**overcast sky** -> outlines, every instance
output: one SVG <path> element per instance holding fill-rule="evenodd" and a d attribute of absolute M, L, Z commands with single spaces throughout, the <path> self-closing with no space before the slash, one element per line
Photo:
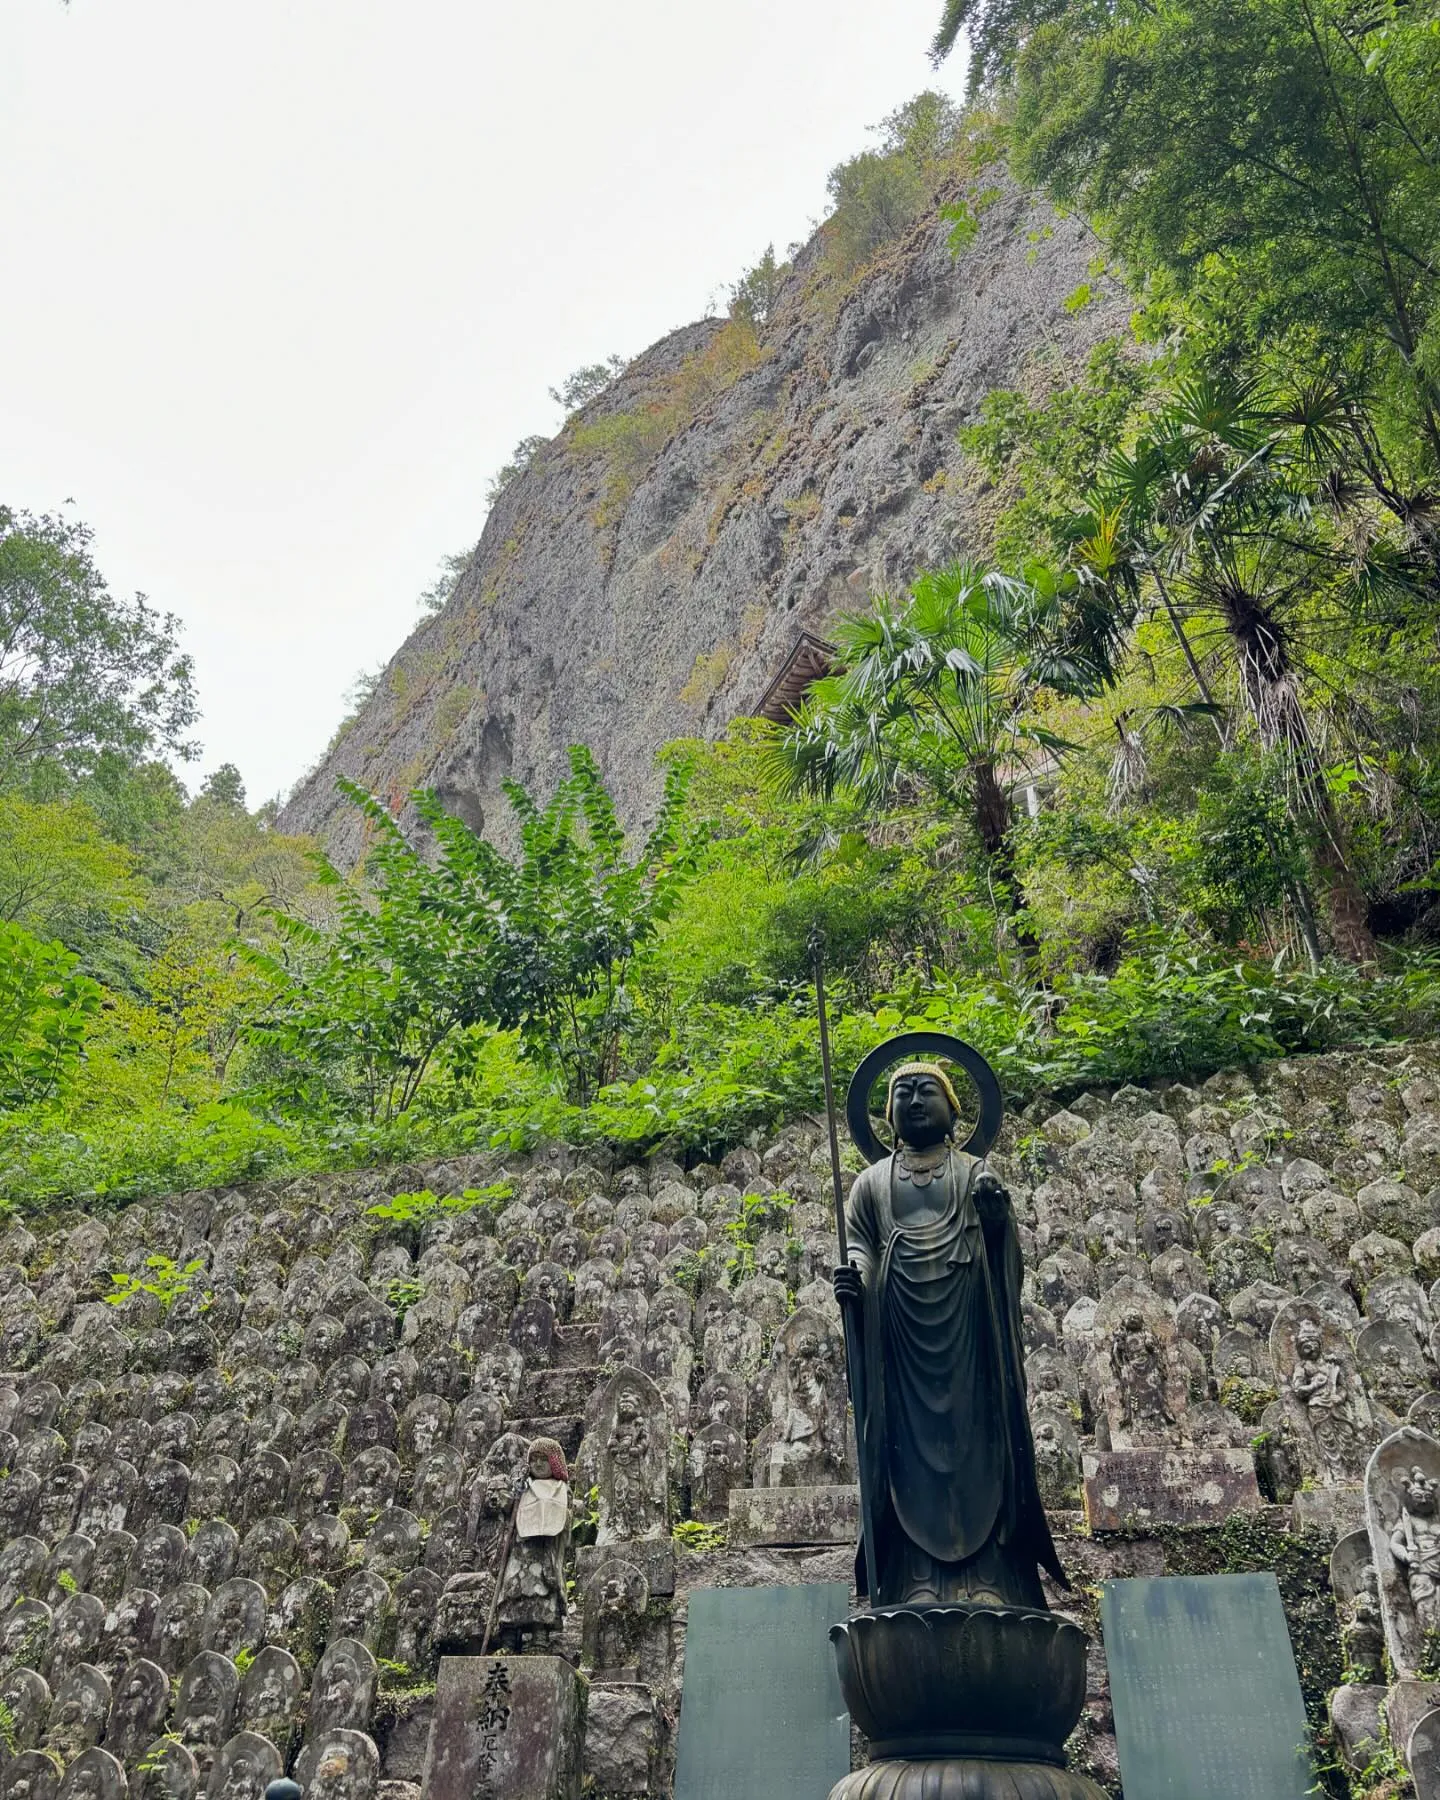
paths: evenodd
<path fill-rule="evenodd" d="M 707 311 L 772 239 L 780 253 L 824 214 L 826 172 L 866 143 L 866 128 L 926 85 L 957 91 L 964 73 L 958 56 L 937 78 L 924 56 L 941 0 L 731 0 L 719 9 L 661 0 L 499 6 L 491 0 L 61 0 L 57 0 L 6 0 L 0 15 L 0 217 L 7 271 L 0 285 L 0 500 L 36 511 L 72 508 L 96 529 L 96 557 L 117 591 L 140 591 L 183 618 L 203 704 L 204 768 L 237 763 L 253 803 L 288 788 L 325 748 L 356 672 L 387 658 L 404 638 L 442 554 L 474 545 L 484 519 L 486 483 L 522 436 L 559 428 L 547 390 L 579 364 L 638 349 Z"/>

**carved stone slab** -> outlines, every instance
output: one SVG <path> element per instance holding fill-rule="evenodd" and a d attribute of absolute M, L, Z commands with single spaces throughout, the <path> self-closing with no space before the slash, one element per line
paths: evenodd
<path fill-rule="evenodd" d="M 784 1587 L 690 1590 L 674 1800 L 789 1800 L 793 1796 L 823 1794 L 850 1769 L 849 1726 L 827 1630 L 848 1611 L 849 1591 L 846 1583 L 819 1583 Z"/>
<path fill-rule="evenodd" d="M 1267 1573 L 1112 1581 L 1102 1584 L 1102 1631 L 1110 1678 L 1119 1756 L 1126 1800 L 1303 1800 L 1314 1788 L 1305 1748 L 1307 1721 L 1276 1577 Z"/>
<path fill-rule="evenodd" d="M 1235 1512 L 1260 1510 L 1261 1505 L 1252 1452 L 1241 1449 L 1223 1449 L 1172 1451 L 1145 1448 L 1084 1454 L 1083 1500 L 1090 1531 L 1114 1531 L 1142 1525 L 1220 1525 Z"/>
<path fill-rule="evenodd" d="M 859 1517 L 859 1487 L 845 1486 L 733 1489 L 729 1495 L 728 1544 L 737 1547 L 773 1545 L 845 1544 L 857 1540 Z"/>
<path fill-rule="evenodd" d="M 575 1800 L 580 1793 L 584 1720 L 584 1683 L 560 1658 L 527 1655 L 514 1657 L 441 1657 L 439 1664 L 434 1716 L 423 1786 L 423 1800 Z"/>

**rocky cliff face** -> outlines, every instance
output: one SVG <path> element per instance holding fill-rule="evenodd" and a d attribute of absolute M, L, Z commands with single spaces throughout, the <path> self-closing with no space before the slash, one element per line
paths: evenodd
<path fill-rule="evenodd" d="M 955 442 L 993 387 L 1049 387 L 1125 321 L 1124 296 L 1100 279 L 1089 304 L 1071 313 L 1062 303 L 1086 277 L 1092 247 L 1082 227 L 1005 183 L 968 250 L 953 256 L 946 226 L 933 212 L 856 277 L 827 272 L 824 228 L 802 253 L 760 335 L 714 319 L 687 326 L 651 348 L 564 430 L 496 502 L 469 566 L 444 610 L 415 629 L 351 728 L 295 793 L 280 818 L 283 830 L 319 832 L 343 861 L 359 853 L 360 817 L 334 793 L 343 774 L 402 808 L 415 785 L 433 785 L 451 810 L 504 841 L 510 821 L 500 784 L 510 776 L 544 793 L 565 771 L 565 747 L 580 740 L 592 747 L 627 819 L 642 822 L 658 790 L 654 752 L 675 737 L 720 735 L 733 717 L 752 711 L 804 629 L 823 635 L 836 613 L 942 559 L 983 551 L 994 500 Z"/>

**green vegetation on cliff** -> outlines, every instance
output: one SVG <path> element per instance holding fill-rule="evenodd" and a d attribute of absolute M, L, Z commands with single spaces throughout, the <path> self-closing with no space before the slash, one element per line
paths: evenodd
<path fill-rule="evenodd" d="M 830 306 L 922 220 L 945 232 L 964 269 L 999 154 L 1085 214 L 1096 235 L 1095 282 L 1121 270 L 1135 297 L 1134 325 L 1066 377 L 1038 350 L 1026 386 L 993 393 L 961 436 L 966 472 L 992 492 L 990 540 L 834 622 L 837 663 L 791 723 L 673 747 L 666 804 L 646 843 L 627 845 L 587 752 L 554 796 L 511 791 L 523 845 L 509 861 L 420 795 L 421 842 L 407 842 L 390 807 L 353 788 L 370 848 L 346 875 L 248 809 L 232 770 L 189 799 L 160 758 L 184 753 L 194 705 L 171 623 L 109 597 L 78 526 L 0 513 L 0 607 L 24 660 L 0 664 L 0 1196 L 14 1205 L 235 1181 L 265 1171 L 563 1137 L 620 1150 L 706 1156 L 819 1100 L 808 943 L 820 925 L 834 976 L 840 1063 L 906 1022 L 954 1029 L 993 1057 L 1013 1095 L 1195 1073 L 1290 1052 L 1440 1032 L 1440 696 L 1433 152 L 1440 58 L 1432 8 L 1351 16 L 1304 0 L 1109 10 L 961 3 L 941 34 L 973 30 L 978 103 L 964 118 L 930 95 L 893 115 L 870 150 L 836 169 L 819 253 L 790 267 L 768 256 L 736 285 L 730 319 L 627 410 L 585 412 L 556 441 L 560 454 L 597 459 L 599 512 L 619 510 L 659 446 L 768 352 L 766 326 L 797 283 L 807 305 Z M 587 409 L 619 368 L 578 370 L 561 400 Z M 460 569 L 452 561 L 428 604 L 443 603 Z"/>

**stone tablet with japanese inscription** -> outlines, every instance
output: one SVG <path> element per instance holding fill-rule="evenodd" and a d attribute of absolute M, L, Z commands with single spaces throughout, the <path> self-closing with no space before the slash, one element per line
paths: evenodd
<path fill-rule="evenodd" d="M 849 1591 L 843 1582 L 778 1587 L 690 1590 L 675 1787 L 675 1800 L 794 1800 L 797 1795 L 822 1795 L 850 1769 L 849 1723 L 827 1631 L 849 1611 Z"/>
<path fill-rule="evenodd" d="M 442 1656 L 439 1662 L 434 1716 L 424 1774 L 423 1800 L 576 1800 L 580 1790 L 584 1711 L 583 1683 L 573 1669 L 559 1658 L 547 1656 L 484 1657 Z"/>
<path fill-rule="evenodd" d="M 1110 1581 L 1102 1587 L 1102 1629 L 1110 1680 L 1125 1800 L 1304 1800 L 1314 1784 L 1305 1749 L 1307 1723 L 1278 1584 L 1272 1572 L 1253 1574 Z"/>

